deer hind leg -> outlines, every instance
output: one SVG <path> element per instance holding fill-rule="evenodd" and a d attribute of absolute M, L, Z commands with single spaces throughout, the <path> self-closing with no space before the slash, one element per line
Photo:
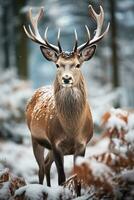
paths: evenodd
<path fill-rule="evenodd" d="M 32 143 L 34 155 L 39 167 L 39 173 L 38 171 L 39 180 L 39 184 L 43 184 L 44 176 L 45 172 L 44 161 L 44 147 L 37 143 L 39 142 L 35 141 L 37 140 L 32 137 Z"/>
<path fill-rule="evenodd" d="M 56 166 L 58 174 L 58 184 L 61 185 L 65 182 L 66 179 L 64 169 L 64 158 L 61 152 L 57 147 L 53 147 L 53 153 L 54 159 Z"/>
<path fill-rule="evenodd" d="M 77 157 L 79 156 L 84 157 L 85 155 L 85 145 L 78 143 L 76 146 L 76 150 L 74 156 L 74 165 L 75 167 Z M 81 182 L 78 180 L 77 180 L 75 185 L 75 189 L 77 196 L 81 196 Z"/>
<path fill-rule="evenodd" d="M 51 186 L 50 177 L 50 172 L 51 166 L 54 160 L 53 156 L 53 152 L 52 151 L 48 151 L 50 152 L 48 153 L 46 158 L 45 161 L 45 172 L 46 176 L 47 186 Z"/>

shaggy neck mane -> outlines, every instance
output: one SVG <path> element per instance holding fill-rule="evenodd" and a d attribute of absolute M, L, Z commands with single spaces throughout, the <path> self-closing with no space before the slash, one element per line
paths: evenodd
<path fill-rule="evenodd" d="M 66 88 L 60 85 L 57 79 L 57 77 L 54 83 L 54 90 L 56 106 L 57 111 L 59 119 L 62 123 L 61 124 L 67 129 L 72 129 L 72 130 L 76 129 L 82 119 L 86 103 L 86 94 L 84 80 L 82 73 L 79 81 L 78 84 L 73 87 Z"/>

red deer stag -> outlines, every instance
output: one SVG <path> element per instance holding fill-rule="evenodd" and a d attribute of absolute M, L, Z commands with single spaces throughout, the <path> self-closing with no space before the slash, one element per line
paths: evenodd
<path fill-rule="evenodd" d="M 28 38 L 40 45 L 41 52 L 46 59 L 55 63 L 57 68 L 57 73 L 53 86 L 42 87 L 37 90 L 29 102 L 26 109 L 26 117 L 28 126 L 31 132 L 33 151 L 37 162 L 39 166 L 39 183 L 43 185 L 44 174 L 46 174 L 47 185 L 50 186 L 50 169 L 53 161 L 55 161 L 58 173 L 58 180 L 59 186 L 65 182 L 65 175 L 63 162 L 64 156 L 74 154 L 74 161 L 77 156 L 84 156 L 86 146 L 93 134 L 93 123 L 91 114 L 87 99 L 85 81 L 80 69 L 83 62 L 89 60 L 95 52 L 97 43 L 101 40 L 108 31 L 109 25 L 107 27 L 104 33 L 101 35 L 101 31 L 104 19 L 104 12 L 101 6 L 99 15 L 94 10 L 90 4 L 89 9 L 91 14 L 97 22 L 97 28 L 94 37 L 90 39 L 90 31 L 86 25 L 86 29 L 88 38 L 86 42 L 79 47 L 76 29 L 74 32 L 75 34 L 75 44 L 72 52 L 64 52 L 60 44 L 60 28 L 58 32 L 57 43 L 58 45 L 56 46 L 48 42 L 47 35 L 48 28 L 46 28 L 44 38 L 41 37 L 38 28 L 38 22 L 43 14 L 43 8 L 41 8 L 39 13 L 34 17 L 32 17 L 32 9 L 29 10 L 29 16 L 32 27 L 28 26 L 29 30 L 24 26 L 24 30 Z M 44 159 L 44 148 L 50 149 L 48 155 Z"/>

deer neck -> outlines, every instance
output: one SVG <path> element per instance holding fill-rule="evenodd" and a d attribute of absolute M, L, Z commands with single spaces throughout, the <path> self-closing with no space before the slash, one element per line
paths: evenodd
<path fill-rule="evenodd" d="M 85 82 L 83 76 L 81 75 L 80 79 L 78 83 L 78 84 L 73 87 L 66 88 L 61 86 L 58 82 L 57 77 L 54 83 L 54 88 L 55 100 L 58 117 L 64 129 L 69 130 L 70 133 L 70 129 L 71 130 L 75 131 L 80 124 L 83 118 L 84 112 L 86 105 L 86 97 Z"/>

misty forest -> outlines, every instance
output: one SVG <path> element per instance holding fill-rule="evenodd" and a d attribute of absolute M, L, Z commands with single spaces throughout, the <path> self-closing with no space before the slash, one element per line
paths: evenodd
<path fill-rule="evenodd" d="M 134 0 L 129 0 L 51 0 L 25 0 L 21 1 L 13 0 L 0 0 L 0 122 L 0 200 L 106 200 L 134 200 L 134 194 Z M 53 87 L 45 87 L 52 84 Z"/>

